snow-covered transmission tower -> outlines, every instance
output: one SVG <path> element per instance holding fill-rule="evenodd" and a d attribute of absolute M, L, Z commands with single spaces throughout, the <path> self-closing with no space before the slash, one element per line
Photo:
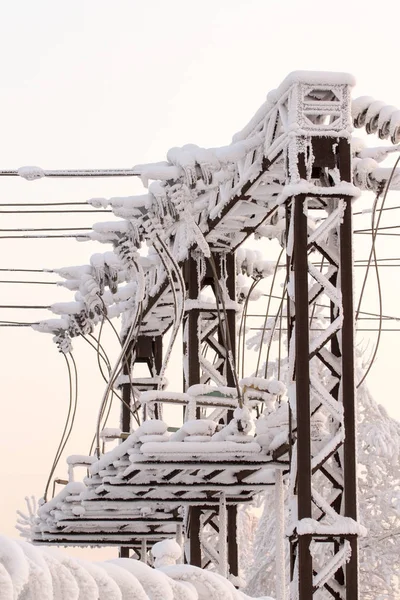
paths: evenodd
<path fill-rule="evenodd" d="M 60 494 L 43 504 L 25 532 L 35 543 L 117 545 L 126 557 L 132 548 L 146 561 L 148 544 L 175 534 L 182 543 L 187 563 L 238 576 L 237 509 L 275 482 L 288 481 L 291 600 L 308 600 L 328 594 L 338 600 L 358 600 L 358 536 L 365 532 L 357 521 L 357 493 L 355 413 L 352 201 L 362 189 L 382 190 L 390 175 L 377 164 L 393 150 L 351 148 L 352 122 L 396 143 L 400 140 L 400 112 L 366 97 L 351 104 L 352 76 L 342 73 L 294 72 L 272 93 L 247 126 L 224 148 L 205 149 L 192 145 L 169 150 L 166 162 L 137 166 L 130 170 L 70 172 L 28 168 L 0 173 L 31 178 L 72 176 L 140 176 L 148 189 L 147 195 L 89 200 L 95 208 L 110 208 L 122 221 L 97 224 L 77 237 L 113 244 L 114 251 L 92 256 L 90 265 L 59 269 L 69 290 L 78 290 L 75 303 L 52 305 L 52 310 L 63 317 L 35 324 L 37 330 L 54 333 L 60 351 L 69 354 L 72 340 L 106 319 L 122 315 L 122 351 L 116 367 L 109 366 L 109 380 L 98 418 L 96 455 L 69 457 L 69 482 Z M 283 299 L 287 306 L 288 354 L 282 362 L 285 382 L 266 376 L 268 366 L 250 373 L 243 357 L 241 380 L 238 367 L 242 324 L 237 326 L 258 281 L 272 273 L 269 263 L 240 247 L 253 233 L 278 240 L 287 260 Z M 103 439 L 120 437 L 121 443 L 109 452 L 100 453 L 100 423 L 107 412 L 108 395 L 117 387 L 121 393 L 121 431 L 104 430 Z M 183 334 L 182 357 L 184 392 L 166 391 L 165 369 L 180 326 Z M 182 405 L 184 415 L 182 427 L 170 427 L 162 420 L 164 404 Z M 83 483 L 73 482 L 74 466 L 89 468 Z M 133 368 L 138 362 L 147 364 L 148 376 L 134 377 Z M 254 279 L 249 291 L 238 281 L 243 272 Z M 147 256 L 138 252 L 145 240 L 150 249 Z M 319 318 L 318 306 L 326 307 L 330 315 Z M 164 335 L 170 329 L 171 340 L 165 348 Z M 132 414 L 139 425 L 132 432 Z M 397 172 L 392 184 L 400 186 Z M 279 544 L 284 573 L 283 546 Z M 284 599 L 284 577 L 280 589 Z M 276 322 L 269 329 L 272 338 Z"/>

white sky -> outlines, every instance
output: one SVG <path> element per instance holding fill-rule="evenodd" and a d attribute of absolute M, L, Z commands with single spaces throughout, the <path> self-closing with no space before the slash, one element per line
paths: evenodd
<path fill-rule="evenodd" d="M 361 1 L 331 3 L 263 0 L 140 1 L 71 0 L 67 2 L 19 0 L 3 2 L 0 26 L 1 77 L 0 82 L 1 127 L 0 168 L 15 168 L 32 164 L 47 168 L 130 167 L 137 163 L 163 160 L 169 147 L 191 142 L 205 147 L 228 144 L 234 132 L 244 127 L 270 90 L 278 86 L 288 73 L 296 69 L 346 71 L 355 74 L 358 83 L 353 96 L 368 94 L 400 107 L 397 24 L 400 10 L 397 2 L 385 2 L 385 10 L 374 12 Z M 67 410 L 68 392 L 64 362 L 49 337 L 23 329 L 1 329 L 0 351 L 2 378 L 0 409 L 1 494 L 0 531 L 14 536 L 15 509 L 23 507 L 25 494 L 41 495 Z M 0 202 L 39 202 L 82 201 L 94 196 L 127 195 L 141 192 L 141 183 L 130 179 L 83 181 L 44 180 L 31 183 L 16 178 L 0 180 Z M 50 267 L 86 263 L 92 253 L 106 248 L 69 241 L 0 241 L 0 267 Z M 76 344 L 81 390 L 77 427 L 65 454 L 87 452 L 103 387 L 99 378 L 94 378 L 95 356 L 88 355 Z M 377 399 L 400 418 L 397 381 L 399 333 L 386 333 L 369 383 Z M 72 297 L 51 286 L 0 285 L 2 304 L 47 304 Z M 94 218 L 26 215 L 8 217 L 2 214 L 1 227 L 90 226 Z M 397 269 L 383 274 L 385 314 L 400 314 L 397 304 L 399 288 Z M 49 316 L 45 311 L 1 311 L 0 319 L 33 320 Z M 400 256 L 400 238 L 383 238 L 378 249 L 379 256 Z M 375 289 L 371 284 L 363 310 L 378 311 Z M 391 211 L 390 224 L 398 223 L 400 212 Z M 367 239 L 356 255 L 366 257 Z M 399 205 L 399 194 L 393 193 L 390 202 Z M 63 463 L 56 474 L 65 476 Z"/>

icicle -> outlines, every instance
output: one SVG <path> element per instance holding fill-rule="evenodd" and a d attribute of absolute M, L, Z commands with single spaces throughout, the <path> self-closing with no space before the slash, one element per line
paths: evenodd
<path fill-rule="evenodd" d="M 227 519 L 226 498 L 225 493 L 222 492 L 220 495 L 219 508 L 219 572 L 223 577 L 227 577 L 228 573 L 227 554 Z"/>

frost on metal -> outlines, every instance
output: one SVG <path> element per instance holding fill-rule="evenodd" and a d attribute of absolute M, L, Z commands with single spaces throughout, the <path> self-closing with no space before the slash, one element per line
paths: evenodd
<path fill-rule="evenodd" d="M 23 535 L 37 544 L 79 545 L 115 545 L 135 550 L 143 562 L 151 560 L 147 546 L 184 533 L 186 560 L 238 579 L 236 535 L 237 506 L 252 503 L 278 480 L 277 498 L 281 504 L 288 497 L 289 512 L 280 507 L 278 529 L 281 536 L 287 518 L 292 560 L 291 597 L 309 600 L 315 591 L 350 600 L 357 598 L 357 536 L 365 532 L 357 521 L 356 493 L 347 472 L 356 466 L 347 460 L 354 453 L 355 423 L 348 416 L 354 404 L 354 372 L 345 371 L 352 360 L 353 327 L 351 266 L 351 203 L 362 190 L 381 190 L 391 173 L 382 164 L 398 147 L 367 148 L 352 136 L 353 124 L 396 144 L 399 140 L 399 110 L 366 97 L 351 103 L 352 77 L 344 73 L 294 72 L 268 96 L 263 106 L 228 146 L 204 149 L 192 144 L 169 149 L 165 161 L 133 167 L 146 189 L 140 196 L 93 198 L 87 202 L 97 208 L 111 208 L 118 220 L 95 223 L 85 239 L 105 243 L 107 252 L 93 254 L 87 265 L 55 268 L 61 285 L 75 293 L 72 302 L 50 304 L 50 310 L 61 318 L 51 318 L 34 325 L 35 330 L 53 334 L 58 349 L 67 355 L 80 338 L 103 326 L 106 320 L 121 317 L 122 350 L 115 365 L 107 364 L 108 381 L 99 412 L 95 457 L 70 457 L 68 481 L 63 490 L 18 523 Z M 246 349 L 267 347 L 281 339 L 276 317 L 267 314 L 262 328 L 251 338 L 247 337 L 247 305 L 260 299 L 259 282 L 276 277 L 278 269 L 286 269 L 281 315 L 287 323 L 285 355 L 252 368 L 244 359 Z M 165 371 L 181 327 L 183 344 L 182 361 L 184 392 L 167 389 Z M 195 567 L 167 566 L 177 552 L 168 543 L 163 571 L 186 585 L 186 594 L 200 577 Z M 125 401 L 120 428 L 101 432 L 102 417 L 115 389 Z M 287 254 L 278 267 L 260 252 L 243 245 L 251 235 L 273 241 Z M 181 427 L 169 427 L 162 415 L 167 404 L 179 406 L 184 416 Z M 215 573 L 201 584 L 225 599 L 220 576 Z M 47 175 L 45 171 L 27 166 L 18 173 L 29 180 Z M 279 600 L 288 596 L 284 575 L 279 574 L 276 592 Z M 131 368 L 140 361 L 148 366 L 148 376 L 134 377 Z M 74 468 L 87 466 L 87 476 L 79 483 L 74 481 Z M 278 543 L 276 564 L 284 568 L 285 548 Z M 318 308 L 322 302 L 330 307 L 330 316 L 322 316 Z M 395 171 L 390 185 L 400 187 L 400 177 Z M 171 336 L 163 353 L 163 336 L 168 332 Z M 162 561 L 159 545 L 153 557 Z M 106 445 L 119 441 L 110 451 Z"/>

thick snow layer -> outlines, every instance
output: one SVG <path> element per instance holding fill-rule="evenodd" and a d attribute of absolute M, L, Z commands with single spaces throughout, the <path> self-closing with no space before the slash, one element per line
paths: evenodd
<path fill-rule="evenodd" d="M 213 421 L 205 419 L 192 419 L 194 420 L 187 421 L 183 424 L 182 428 L 187 435 L 191 436 L 204 436 L 211 435 L 214 433 L 217 424 Z"/>
<path fill-rule="evenodd" d="M 238 590 L 226 579 L 216 574 L 187 565 L 177 565 L 171 564 L 181 556 L 181 547 L 173 540 L 166 540 L 153 546 L 153 554 L 159 559 L 168 557 L 169 565 L 154 569 L 135 559 L 119 559 L 98 563 L 75 559 L 58 550 L 34 547 L 29 544 L 0 537 L 0 600 L 244 600 L 248 597 Z"/>
<path fill-rule="evenodd" d="M 183 444 L 179 442 L 157 443 L 147 443 L 142 445 L 141 450 L 142 453 L 151 455 L 167 453 L 177 454 L 184 453 L 185 455 L 190 454 L 197 456 L 206 454 L 208 460 L 213 460 L 217 461 L 221 459 L 221 454 L 233 454 L 252 453 L 257 454 L 261 452 L 261 446 L 254 442 L 246 444 L 226 441 L 193 442 L 189 442 Z"/>

